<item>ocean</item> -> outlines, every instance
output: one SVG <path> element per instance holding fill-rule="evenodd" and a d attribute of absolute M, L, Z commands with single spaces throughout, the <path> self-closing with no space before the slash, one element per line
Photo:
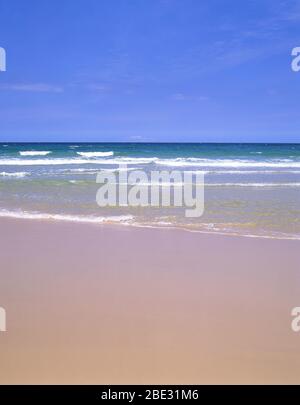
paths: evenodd
<path fill-rule="evenodd" d="M 196 232 L 204 232 L 257 237 L 292 239 L 300 239 L 300 144 L 236 144 L 138 143 L 1 143 L 0 148 L 0 217 L 7 217 L 37 219 L 42 220 L 102 223 L 116 223 L 128 226 L 159 227 L 174 227 Z M 96 193 L 99 187 L 95 180 L 99 170 L 116 171 L 120 164 L 126 163 L 128 170 L 141 169 L 148 173 L 153 170 L 203 171 L 205 175 L 205 212 L 200 218 L 185 218 L 184 208 L 175 207 L 110 207 L 100 208 L 96 202 Z"/>

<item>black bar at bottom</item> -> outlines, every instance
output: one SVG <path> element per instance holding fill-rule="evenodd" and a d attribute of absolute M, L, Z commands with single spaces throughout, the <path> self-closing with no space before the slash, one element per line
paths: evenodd
<path fill-rule="evenodd" d="M 261 385 L 257 386 L 232 386 L 174 385 L 90 385 L 77 386 L 73 385 L 68 386 L 62 385 L 43 385 L 34 386 L 30 385 L 16 386 L 0 386 L 0 402 L 4 404 L 3 400 L 10 400 L 49 401 L 68 400 L 68 404 L 71 400 L 91 403 L 106 402 L 110 400 L 120 400 L 130 403 L 135 403 L 144 400 L 179 400 L 200 401 L 215 400 L 221 403 L 225 400 L 239 400 L 237 401 L 264 399 L 270 399 L 274 397 L 279 400 L 286 402 L 289 396 L 296 399 L 300 392 L 299 386 L 265 386 Z"/>

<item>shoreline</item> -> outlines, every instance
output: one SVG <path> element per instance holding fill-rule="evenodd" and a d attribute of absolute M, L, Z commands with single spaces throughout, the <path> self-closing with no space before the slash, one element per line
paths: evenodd
<path fill-rule="evenodd" d="M 129 226 L 87 226 L 83 224 L 21 220 L 0 218 L 0 255 L 0 305 L 7 310 L 7 332 L 0 334 L 0 384 L 213 384 L 248 384 L 278 383 L 295 384 L 300 382 L 299 335 L 291 330 L 291 309 L 300 304 L 299 241 L 241 238 L 168 230 L 136 228 Z"/>
<path fill-rule="evenodd" d="M 0 221 L 3 219 L 13 220 L 46 222 L 47 223 L 66 223 L 101 226 L 114 226 L 130 227 L 140 229 L 149 229 L 166 230 L 170 231 L 174 230 L 198 234 L 250 238 L 272 240 L 283 240 L 300 241 L 300 236 L 280 236 L 266 235 L 234 233 L 218 231 L 195 229 L 177 225 L 176 224 L 172 225 L 170 224 L 166 225 L 142 224 L 126 222 L 131 220 L 132 216 L 128 215 L 104 216 L 100 217 L 92 216 L 81 216 L 62 214 L 51 214 L 24 212 L 20 213 L 7 211 L 7 212 L 0 211 Z"/>

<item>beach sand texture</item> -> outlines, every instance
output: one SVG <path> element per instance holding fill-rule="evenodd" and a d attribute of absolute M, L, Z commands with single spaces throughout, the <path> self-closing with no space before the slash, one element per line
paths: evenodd
<path fill-rule="evenodd" d="M 117 225 L 94 225 L 24 220 L 0 219 L 0 303 L 7 311 L 7 332 L 0 334 L 0 384 L 64 384 L 128 384 L 275 383 L 300 383 L 300 334 L 291 330 L 291 308 L 300 305 L 299 241 L 277 240 L 202 234 L 176 230 L 141 229 Z"/>

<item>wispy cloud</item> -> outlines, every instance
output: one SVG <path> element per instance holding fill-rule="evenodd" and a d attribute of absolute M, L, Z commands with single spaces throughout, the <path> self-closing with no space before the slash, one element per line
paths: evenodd
<path fill-rule="evenodd" d="M 201 96 L 195 95 L 190 95 L 182 93 L 176 93 L 171 95 L 171 99 L 177 101 L 204 101 L 208 100 L 208 97 L 200 95 Z"/>
<path fill-rule="evenodd" d="M 142 141 L 143 139 L 143 137 L 139 135 L 134 135 L 130 136 L 130 139 L 133 141 Z"/>
<path fill-rule="evenodd" d="M 0 85 L 0 90 L 16 91 L 25 92 L 32 92 L 51 93 L 59 93 L 63 92 L 63 87 L 56 85 L 49 84 L 43 83 L 16 83 L 12 84 L 4 84 Z"/>
<path fill-rule="evenodd" d="M 257 18 L 253 17 L 241 22 L 237 19 L 233 17 L 227 19 L 225 23 L 214 27 L 215 39 L 202 44 L 199 36 L 199 44 L 188 47 L 179 57 L 175 56 L 171 61 L 171 67 L 168 73 L 170 78 L 179 75 L 185 75 L 191 77 L 197 77 L 204 73 L 213 73 L 225 69 L 238 67 L 243 64 L 255 62 L 258 60 L 266 59 L 272 56 L 290 52 L 290 43 L 294 40 L 295 34 L 294 30 L 299 25 L 300 17 L 300 0 L 283 0 L 277 3 L 272 0 L 266 0 L 264 4 L 266 12 L 264 17 Z"/>
<path fill-rule="evenodd" d="M 86 85 L 86 88 L 89 90 L 99 92 L 106 92 L 110 89 L 109 88 L 106 84 L 96 83 L 90 83 Z"/>

